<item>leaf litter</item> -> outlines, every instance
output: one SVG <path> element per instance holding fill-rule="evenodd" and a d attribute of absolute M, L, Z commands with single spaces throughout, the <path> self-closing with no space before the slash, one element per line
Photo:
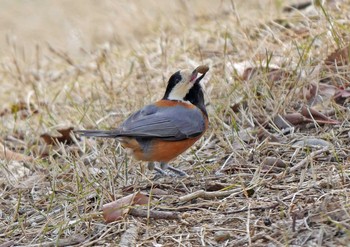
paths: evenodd
<path fill-rule="evenodd" d="M 183 38 L 168 31 L 165 36 L 149 38 L 132 52 L 119 50 L 117 46 L 103 47 L 85 60 L 79 61 L 51 47 L 47 50 L 50 60 L 41 63 L 44 74 L 18 69 L 16 78 L 42 84 L 35 93 L 45 105 L 30 97 L 29 103 L 10 106 L 2 114 L 2 130 L 8 135 L 13 135 L 13 125 L 21 133 L 11 147 L 1 146 L 1 159 L 0 240 L 4 245 L 84 245 L 107 245 L 111 242 L 125 245 L 132 243 L 141 246 L 221 246 L 346 245 L 349 239 L 349 171 L 350 166 L 349 81 L 345 63 L 348 53 L 346 45 L 332 53 L 329 47 L 338 47 L 338 36 L 329 36 L 329 28 L 343 28 L 340 15 L 332 7 L 311 5 L 298 11 L 288 10 L 278 22 L 272 21 L 259 25 L 252 23 L 230 30 L 205 19 L 193 30 L 185 30 Z M 92 126 L 107 128 L 118 124 L 135 109 L 160 97 L 167 77 L 173 70 L 208 63 L 210 80 L 205 85 L 211 128 L 192 150 L 174 161 L 191 176 L 179 179 L 165 177 L 154 181 L 152 174 L 146 172 L 142 163 L 132 160 L 115 140 L 80 140 L 71 134 L 73 127 Z M 225 11 L 216 17 L 223 23 L 239 23 L 239 18 L 234 13 Z M 46 145 L 53 146 L 42 155 L 34 150 Z M 29 109 L 31 113 L 17 119 L 16 114 Z M 46 134 L 48 129 L 59 130 L 59 135 Z M 344 33 L 341 37 L 343 43 L 349 43 L 349 37 Z M 14 178 L 12 174 L 21 168 L 27 169 Z M 13 76 L 13 69 L 1 73 Z M 346 9 L 348 3 L 339 2 Z M 146 84 L 147 90 L 138 89 Z M 295 39 L 291 41 L 291 30 Z M 322 14 L 322 7 L 328 15 Z M 88 158 L 92 152 L 95 158 Z"/>

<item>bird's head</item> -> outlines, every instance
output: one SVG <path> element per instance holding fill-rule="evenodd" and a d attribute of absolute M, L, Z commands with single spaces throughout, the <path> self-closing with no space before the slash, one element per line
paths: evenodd
<path fill-rule="evenodd" d="M 189 99 L 187 99 L 191 89 L 200 87 L 199 83 L 209 69 L 207 66 L 200 66 L 191 72 L 191 71 L 187 69 L 178 71 L 171 76 L 168 82 L 168 84 L 163 99 L 171 100 L 186 101 L 192 101 Z M 199 72 L 203 75 L 197 78 Z"/>

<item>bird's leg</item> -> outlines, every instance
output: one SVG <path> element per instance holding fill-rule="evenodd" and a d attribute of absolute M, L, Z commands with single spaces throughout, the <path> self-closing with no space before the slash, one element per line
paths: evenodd
<path fill-rule="evenodd" d="M 149 170 L 152 171 L 155 169 L 155 163 L 153 162 L 149 162 L 147 167 L 148 167 Z"/>
<path fill-rule="evenodd" d="M 174 167 L 167 164 L 168 163 L 161 162 L 160 165 L 160 167 L 163 171 L 167 169 L 175 173 L 179 176 L 187 176 L 189 175 L 185 172 L 179 169 L 175 168 Z"/>
<path fill-rule="evenodd" d="M 148 169 L 151 171 L 155 170 L 157 173 L 163 176 L 167 176 L 167 174 L 163 169 L 156 167 L 154 162 L 149 162 L 148 165 Z"/>

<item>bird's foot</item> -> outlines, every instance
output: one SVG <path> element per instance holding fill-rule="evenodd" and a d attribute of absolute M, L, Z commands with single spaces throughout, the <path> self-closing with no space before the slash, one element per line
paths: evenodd
<path fill-rule="evenodd" d="M 158 179 L 162 177 L 175 177 L 177 176 L 173 173 L 169 171 L 161 169 L 162 168 L 155 167 L 154 170 L 156 171 L 155 176 L 155 177 L 153 178 Z"/>
<path fill-rule="evenodd" d="M 168 172 L 160 167 L 155 166 L 155 163 L 153 162 L 149 162 L 148 165 L 148 169 L 151 171 L 155 171 L 155 179 L 157 179 L 161 177 L 163 177 L 174 176 L 174 175 Z"/>
<path fill-rule="evenodd" d="M 148 165 L 148 169 L 151 170 L 155 170 L 156 172 L 155 178 L 164 177 L 185 177 L 189 175 L 185 172 L 179 169 L 173 167 L 165 163 L 160 163 L 160 167 L 156 167 L 154 163 L 152 162 L 151 161 Z"/>
<path fill-rule="evenodd" d="M 188 174 L 180 169 L 178 169 L 165 163 L 161 163 L 160 166 L 162 170 L 169 170 L 173 173 L 177 175 L 175 176 L 183 177 L 187 177 L 188 175 Z"/>

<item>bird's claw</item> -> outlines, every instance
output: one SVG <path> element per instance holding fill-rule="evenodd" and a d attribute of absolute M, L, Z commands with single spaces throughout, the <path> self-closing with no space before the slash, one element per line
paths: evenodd
<path fill-rule="evenodd" d="M 155 170 L 157 173 L 155 178 L 167 176 L 172 177 L 187 177 L 188 175 L 187 173 L 179 169 L 173 167 L 165 163 L 161 163 L 159 168 L 153 165 L 149 165 L 149 168 L 154 168 L 151 170 Z"/>

